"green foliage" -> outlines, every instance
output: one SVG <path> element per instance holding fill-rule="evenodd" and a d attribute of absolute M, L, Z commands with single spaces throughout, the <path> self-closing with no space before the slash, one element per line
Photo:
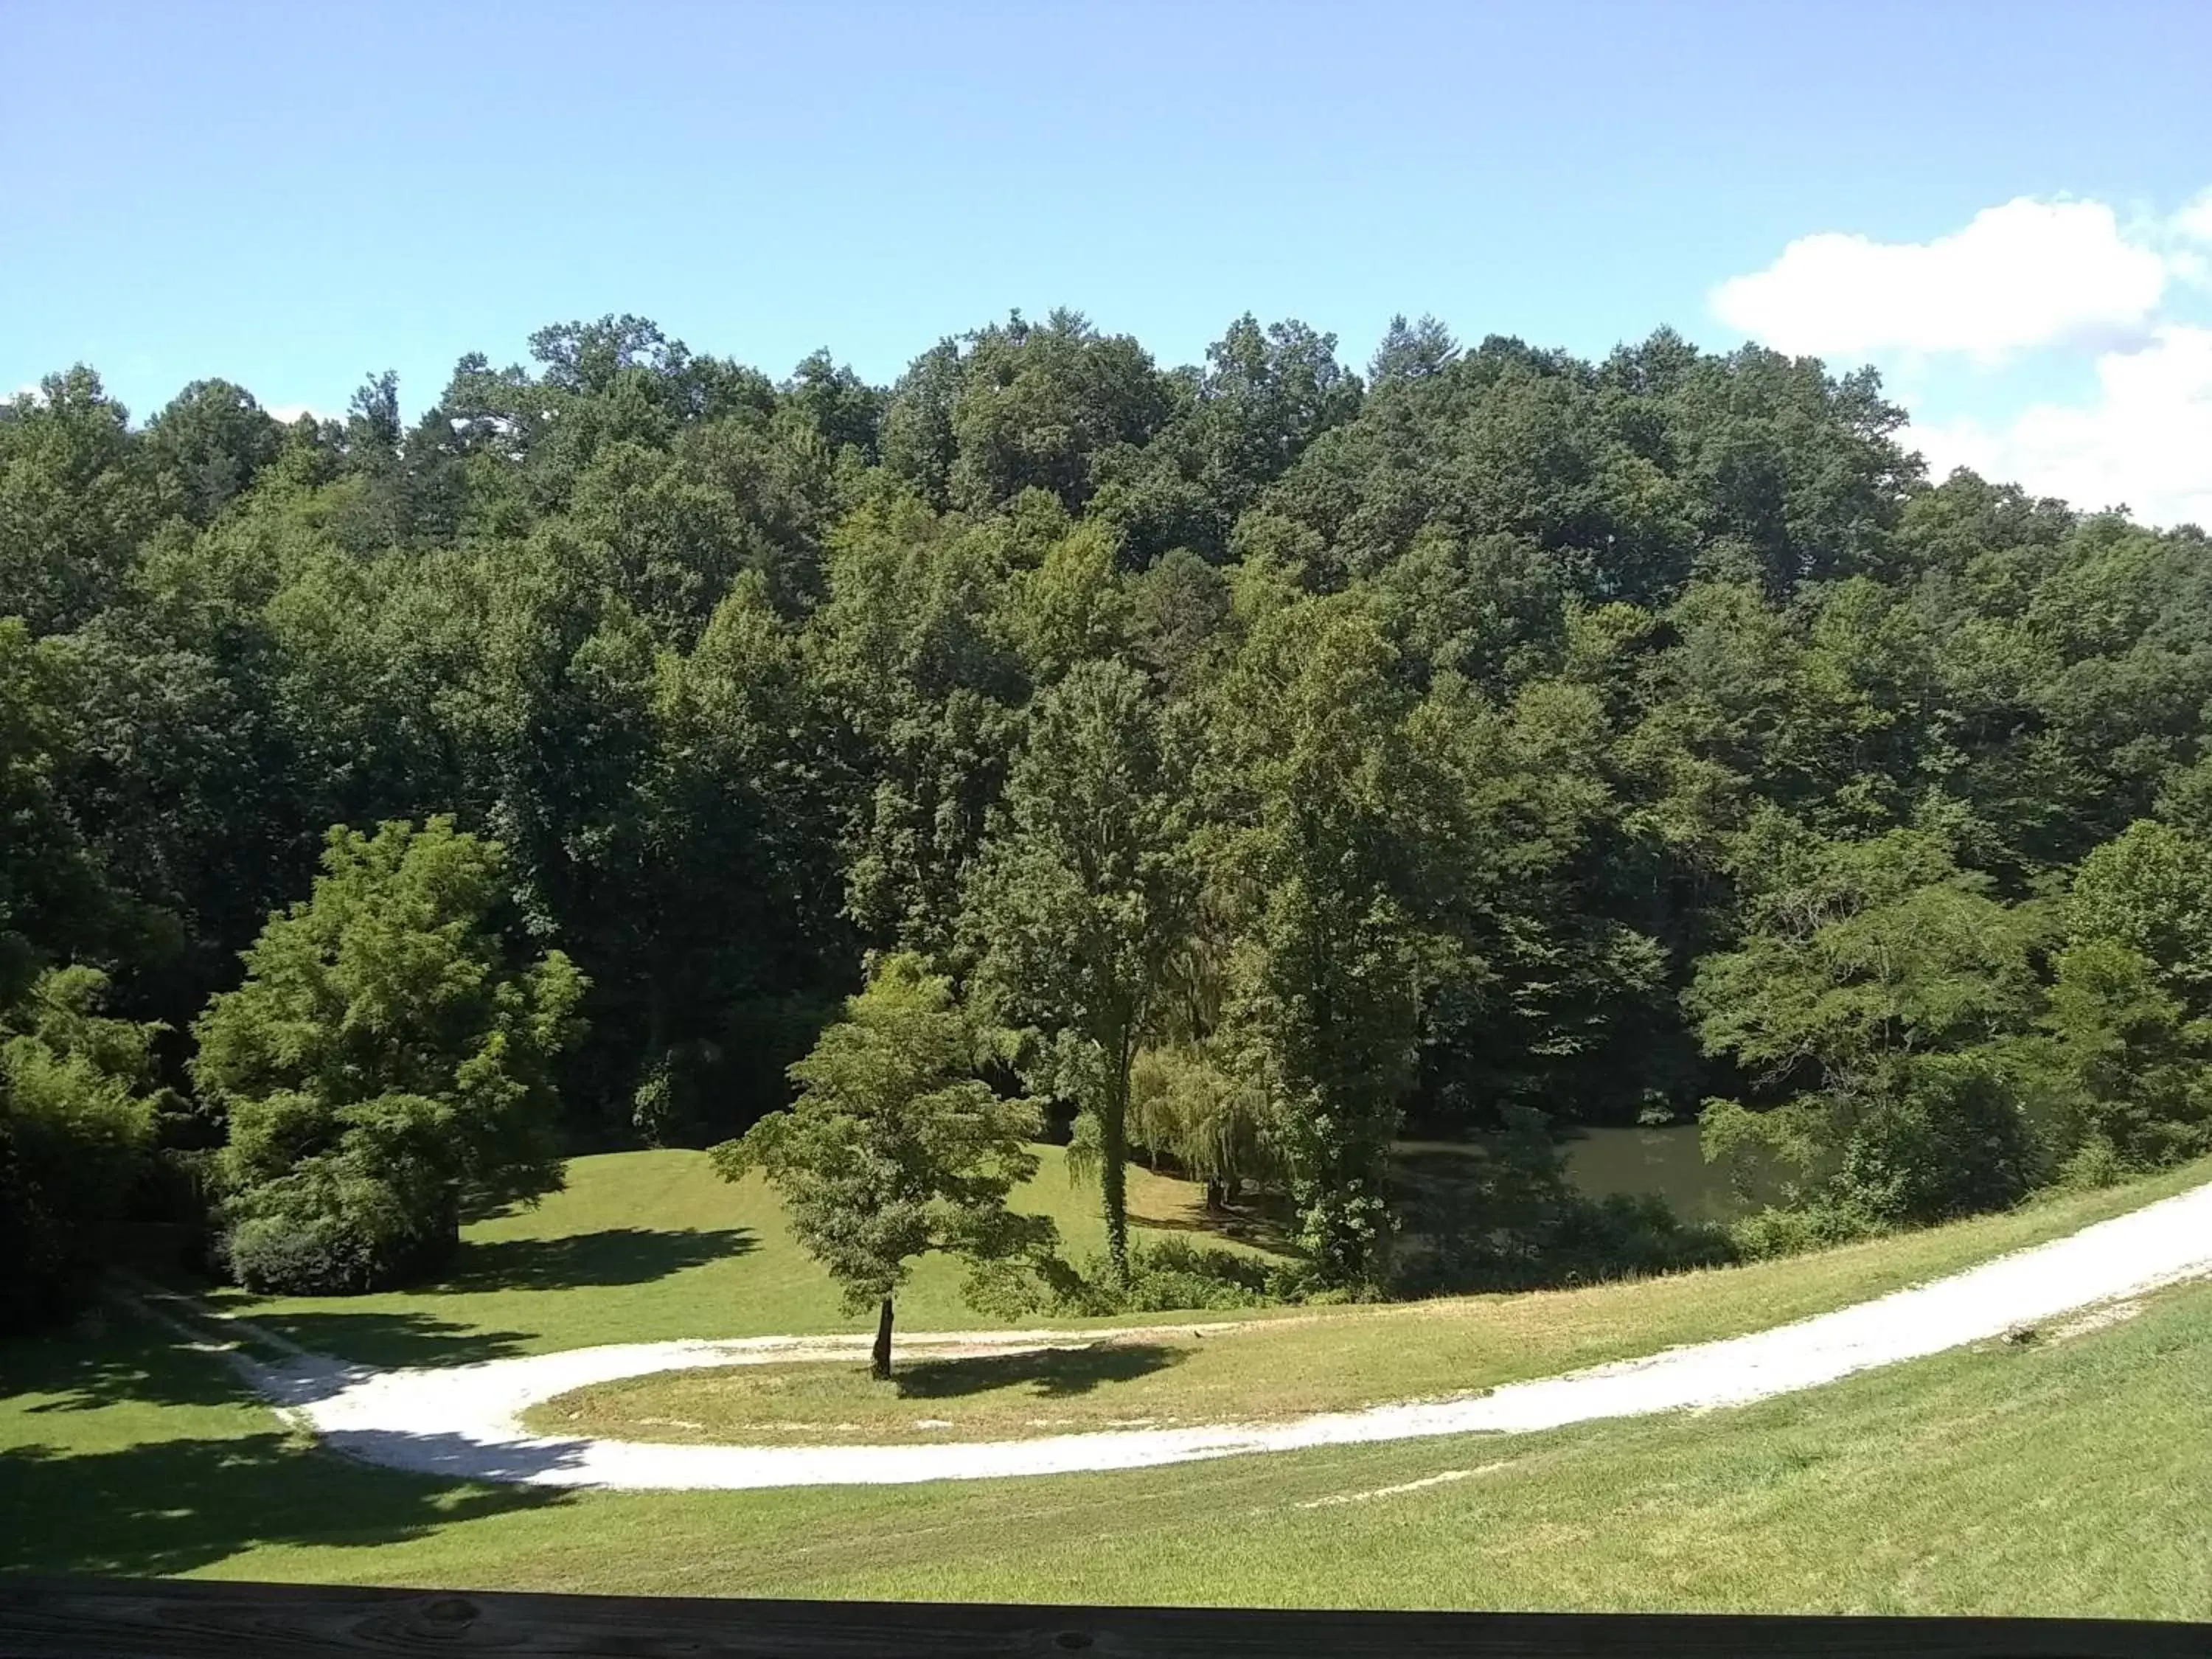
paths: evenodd
<path fill-rule="evenodd" d="M 1186 853 L 1188 815 L 1158 715 L 1140 675 L 1111 659 L 1085 662 L 1040 700 L 1025 748 L 1008 781 L 1000 817 L 970 883 L 964 930 L 976 942 L 978 983 L 994 1018 L 1027 1031 L 1023 1063 L 1032 1086 L 1073 1103 L 1096 1125 L 1109 1254 L 1118 1273 L 1126 1267 L 1127 1224 L 1124 1194 L 1131 1073 L 1139 1046 L 1165 991 L 1170 963 L 1186 934 L 1195 881 Z"/>
<path fill-rule="evenodd" d="M 1394 678 L 1395 654 L 1370 611 L 1351 603 L 1307 600 L 1285 605 L 1258 621 L 1237 663 L 1222 681 L 1214 710 L 1214 785 L 1224 823 L 1215 846 L 1217 903 L 1229 917 L 1226 1024 L 1239 1051 L 1233 1064 L 1267 1091 L 1272 1135 L 1287 1166 L 1304 1244 L 1328 1279 L 1348 1287 L 1376 1281 L 1387 1255 L 1390 1227 L 1382 1166 L 1413 1073 L 1425 955 L 1422 914 L 1441 782 L 1407 695 Z"/>
<path fill-rule="evenodd" d="M 781 1193 L 799 1243 L 834 1278 L 852 1312 L 881 1303 L 886 1323 L 878 1370 L 888 1370 L 889 1309 L 915 1258 L 931 1249 L 955 1252 L 980 1267 L 1049 1244 L 1051 1222 L 1009 1211 L 1007 1194 L 1037 1168 L 1027 1145 L 1042 1127 L 1033 1102 L 1000 1097 L 974 1073 L 992 1057 L 984 1034 L 956 1000 L 950 984 L 910 953 L 883 958 L 867 985 L 791 1072 L 801 1091 L 792 1108 L 766 1115 L 742 1137 L 712 1149 L 717 1172 L 732 1181 L 758 1167 Z"/>
<path fill-rule="evenodd" d="M 1048 1316 L 1096 1318 L 1182 1310 L 1226 1310 L 1276 1305 L 1304 1300 L 1310 1287 L 1304 1273 L 1249 1255 L 1171 1237 L 1131 1249 L 1123 1263 L 1103 1253 L 1070 1262 L 1056 1255 L 1040 1255 L 1012 1264 L 1018 1271 L 985 1276 L 978 1305 L 998 1316 L 1018 1319 Z"/>
<path fill-rule="evenodd" d="M 1132 1142 L 1171 1160 L 1178 1170 L 1205 1184 L 1209 1200 L 1218 1206 L 1237 1194 L 1248 1181 L 1263 1181 L 1278 1174 L 1279 1164 L 1270 1139 L 1267 1101 L 1252 1079 L 1235 1074 L 1206 1047 L 1194 1042 L 1173 1042 L 1139 1051 L 1132 1066 L 1129 1109 Z"/>
<path fill-rule="evenodd" d="M 20 616 L 38 633 L 57 632 L 82 623 L 120 597 L 140 544 L 162 518 L 165 499 L 161 480 L 128 428 L 128 411 L 107 397 L 97 374 L 81 364 L 64 374 L 46 376 L 37 393 L 22 393 L 0 406 L 0 617 Z"/>
<path fill-rule="evenodd" d="M 2181 1160 L 2212 1147 L 2212 1027 L 2186 1017 L 2183 1005 L 2163 988 L 2158 965 L 2115 940 L 2100 938 L 2075 946 L 2058 956 L 2048 1006 L 2039 1024 L 2042 1041 L 2027 1048 L 2047 1089 L 2051 1120 L 2045 1129 L 2070 1181 L 2097 1185 L 2123 1172 Z"/>
<path fill-rule="evenodd" d="M 1750 844 L 1775 862 L 1742 949 L 1706 959 L 1688 996 L 1710 1051 L 1727 1052 L 1791 1096 L 1784 1106 L 1756 1116 L 1735 1102 L 1710 1103 L 1705 1112 L 1707 1155 L 1753 1170 L 1765 1155 L 1800 1201 L 1826 1205 L 1864 1227 L 1929 1221 L 2012 1201 L 2038 1177 L 2018 1097 L 1987 1047 L 2025 1025 L 2038 1001 L 2029 957 L 2034 921 L 1986 896 L 1984 880 L 1958 869 L 1942 844 L 1919 831 L 1897 831 L 1868 842 L 1836 844 L 1767 833 Z"/>
<path fill-rule="evenodd" d="M 115 1229 L 128 1208 L 152 1152 L 161 1092 L 155 1086 L 150 1048 L 155 1028 L 101 1016 L 106 976 L 88 967 L 46 971 L 21 1001 L 0 1012 L 0 1258 L 9 1265 L 0 1279 L 0 1330 L 15 1330 L 64 1312 L 84 1294 L 91 1278 L 113 1254 Z"/>
<path fill-rule="evenodd" d="M 2195 1021 L 2212 1017 L 2212 541 L 2072 509 L 1966 473 L 1927 481 L 1876 379 L 1753 348 L 1713 356 L 1667 330 L 1595 360 L 1395 318 L 1362 382 L 1317 330 L 1245 314 L 1185 367 L 1065 312 L 1005 319 L 939 343 L 884 388 L 817 351 L 780 382 L 623 314 L 554 325 L 512 366 L 472 353 L 425 407 L 388 372 L 366 379 L 342 418 L 277 423 L 237 384 L 196 380 L 140 428 L 81 366 L 0 409 L 0 1006 L 58 962 L 110 971 L 118 1015 L 182 1028 L 236 976 L 267 916 L 306 890 L 327 826 L 444 817 L 507 853 L 482 928 L 509 961 L 558 952 L 587 977 L 588 1036 L 532 1060 L 573 1145 L 702 1144 L 788 1104 L 787 1062 L 805 1052 L 870 951 L 921 951 L 1020 1029 L 1030 1085 L 1076 1107 L 1082 1146 L 1132 1144 L 1291 1201 L 1318 1273 L 1350 1294 L 1393 1279 L 1386 1149 L 1402 1122 L 1455 1138 L 1503 1133 L 1522 1108 L 1601 1124 L 1683 1117 L 1716 1099 L 1718 1139 L 1785 1170 L 1789 1201 L 1837 1227 L 1880 1226 L 2178 1155 L 2197 1143 Z M 331 1169 L 264 1233 L 343 1212 L 328 1275 L 356 1280 L 446 1226 L 383 1199 L 439 1127 L 448 1083 L 349 1087 L 368 1163 Z M 2149 986 L 2083 957 L 2101 940 L 2151 963 Z M 181 1043 L 156 1050 L 171 1084 L 191 1066 Z M 222 1132 L 216 1084 L 191 1135 Z"/>
<path fill-rule="evenodd" d="M 215 999 L 198 1025 L 194 1079 L 202 1094 L 227 1114 L 229 1138 L 220 1161 L 231 1269 L 251 1288 L 358 1292 L 426 1270 L 452 1249 L 463 1213 L 478 1206 L 537 1197 L 561 1182 L 551 1063 L 573 1038 L 583 980 L 560 951 L 518 968 L 490 927 L 501 897 L 501 850 L 434 817 L 421 828 L 387 823 L 374 836 L 334 829 L 311 898 L 270 919 L 246 958 L 246 982 Z"/>
<path fill-rule="evenodd" d="M 81 737 L 70 715 L 64 665 L 51 647 L 33 640 L 21 619 L 0 617 L 0 822 L 5 828 L 0 837 L 0 1009 L 15 1002 L 49 957 L 89 949 L 100 941 L 114 919 L 115 898 L 68 805 L 70 762 Z"/>
<path fill-rule="evenodd" d="M 2091 850 L 2075 874 L 2065 906 L 2068 936 L 2077 941 L 2102 939 L 2116 942 L 2153 964 L 2161 983 L 2195 1016 L 2212 1012 L 2212 845 L 2194 834 L 2160 822 L 2140 819 L 2113 840 Z"/>

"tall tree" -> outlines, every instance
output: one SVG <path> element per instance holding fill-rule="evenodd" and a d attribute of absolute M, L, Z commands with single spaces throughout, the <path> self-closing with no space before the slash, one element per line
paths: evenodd
<path fill-rule="evenodd" d="M 1308 1251 L 1328 1276 L 1349 1286 L 1374 1286 L 1383 1276 L 1391 1234 L 1386 1160 L 1413 1073 L 1424 981 L 1433 942 L 1425 910 L 1443 787 L 1390 646 L 1368 605 L 1348 595 L 1287 602 L 1256 621 L 1239 659 L 1211 699 L 1214 810 L 1223 823 L 1213 868 L 1235 918 L 1233 1024 L 1246 1038 L 1241 1068 L 1264 1079 Z"/>
<path fill-rule="evenodd" d="M 1141 675 L 1112 659 L 1081 662 L 1042 699 L 969 891 L 963 928 L 977 951 L 977 980 L 994 1013 L 1028 1031 L 1027 1067 L 1032 1086 L 1074 1102 L 1097 1127 L 1109 1270 L 1120 1284 L 1128 1273 L 1126 1168 L 1131 1067 L 1184 937 L 1193 894 L 1185 785 Z"/>

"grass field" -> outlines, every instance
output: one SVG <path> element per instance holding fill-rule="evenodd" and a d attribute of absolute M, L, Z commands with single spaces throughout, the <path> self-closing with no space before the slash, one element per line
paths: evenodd
<path fill-rule="evenodd" d="M 9 1399 L 0 1405 L 0 1570 L 191 1574 L 302 1580 L 678 1593 L 1332 1605 L 2061 1613 L 2212 1618 L 2212 1285 L 2166 1291 L 2127 1323 L 2023 1347 L 1994 1343 L 1734 1412 L 1607 1425 L 1506 1440 L 1474 1437 L 1246 1458 L 1139 1473 L 911 1487 L 700 1494 L 548 1494 L 429 1481 L 344 1463 L 287 1437 L 215 1359 L 127 1322 L 91 1337 L 7 1349 Z"/>
<path fill-rule="evenodd" d="M 234 1291 L 216 1293 L 216 1305 L 245 1314 L 316 1350 L 377 1364 L 447 1363 L 614 1342 L 872 1329 L 872 1319 L 847 1316 L 830 1280 L 793 1240 L 776 1200 L 757 1173 L 732 1186 L 715 1176 L 702 1152 L 659 1150 L 572 1159 L 567 1188 L 538 1205 L 471 1225 L 451 1275 L 441 1284 L 380 1296 L 318 1298 L 256 1298 Z M 1233 1250 L 1257 1249 L 1210 1225 L 1195 1185 L 1132 1168 L 1128 1195 L 1138 1243 L 1176 1236 Z M 1019 1196 L 1020 1207 L 1054 1217 L 1066 1249 L 1078 1255 L 1103 1249 L 1096 1191 L 1068 1182 L 1059 1147 L 1040 1146 L 1041 1172 Z M 960 1297 L 962 1270 L 951 1260 L 924 1257 L 899 1298 L 899 1321 L 908 1329 L 971 1328 L 981 1322 Z"/>
<path fill-rule="evenodd" d="M 583 1389 L 541 1404 L 526 1420 L 544 1432 L 665 1441 L 819 1443 L 1029 1437 L 1090 1429 L 1259 1420 L 1411 1399 L 1475 1393 L 1504 1383 L 1759 1329 L 1842 1306 L 2054 1237 L 2206 1179 L 2212 1167 L 2200 1164 L 2127 1188 L 2056 1198 L 2015 1212 L 1790 1259 L 1572 1291 L 1291 1312 L 1199 1332 L 1189 1322 L 1156 1325 L 1142 1335 L 1036 1354 L 904 1362 L 890 1389 L 874 1382 L 858 1363 L 753 1365 L 643 1376 Z"/>
<path fill-rule="evenodd" d="M 669 1494 L 551 1493 L 430 1480 L 352 1465 L 290 1436 L 214 1355 L 119 1314 L 64 1337 L 0 1346 L 0 1569 L 658 1592 L 1352 1605 L 2067 1613 L 2212 1618 L 2212 1285 L 2167 1291 L 2128 1322 L 2021 1346 L 1994 1343 L 1735 1412 L 1583 1426 L 1538 1437 L 1432 1440 L 1228 1460 L 1145 1472 L 892 1488 Z M 947 1418 L 951 1407 L 1039 1415 L 1037 1390 L 1062 1387 L 1050 1408 L 1139 1418 L 1147 1401 L 1182 1415 L 1296 1408 L 1323 1377 L 1350 1399 L 1440 1392 L 1761 1325 L 1853 1300 L 2061 1233 L 2207 1178 L 2203 1164 L 2128 1189 L 2054 1200 L 2011 1214 L 1777 1263 L 1569 1292 L 1287 1314 L 1164 1364 L 1072 1390 L 1040 1376 L 999 1376 L 957 1400 L 919 1395 L 881 1408 Z M 684 1153 L 587 1160 L 568 1193 L 536 1212 L 482 1224 L 450 1287 L 352 1304 L 261 1303 L 254 1311 L 303 1340 L 373 1358 L 460 1358 L 607 1340 L 843 1328 L 833 1295 L 784 1237 L 761 1193 L 721 1187 Z M 910 1324 L 974 1323 L 939 1264 L 927 1264 L 905 1315 Z M 1158 1219 L 1188 1222 L 1176 1188 L 1140 1188 Z M 1146 1344 L 1189 1343 L 1165 1324 Z"/>

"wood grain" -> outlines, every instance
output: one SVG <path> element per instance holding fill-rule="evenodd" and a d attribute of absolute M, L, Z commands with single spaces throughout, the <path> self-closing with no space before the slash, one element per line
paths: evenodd
<path fill-rule="evenodd" d="M 2212 1626 L 2079 1620 L 1812 1618 L 1683 1614 L 1547 1614 L 1142 1608 L 630 1597 L 180 1582 L 0 1577 L 0 1659 L 358 1659 L 486 1654 L 646 1659 L 931 1659 L 942 1656 L 1052 1659 L 1080 1653 L 1103 1659 L 1234 1659 L 1238 1656 L 1289 1655 L 1299 1659 L 1450 1655 L 1518 1659 L 1669 1659 L 1670 1655 L 1924 1656 L 1949 1659 L 2212 1659 Z"/>

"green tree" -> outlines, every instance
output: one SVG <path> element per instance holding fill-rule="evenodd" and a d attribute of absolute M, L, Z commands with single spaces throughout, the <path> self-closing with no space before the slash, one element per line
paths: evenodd
<path fill-rule="evenodd" d="M 1323 1273 L 1340 1284 L 1369 1287 L 1381 1282 L 1391 1235 L 1386 1160 L 1414 1073 L 1423 990 L 1436 941 L 1429 919 L 1435 830 L 1449 819 L 1442 775 L 1413 700 L 1395 674 L 1396 655 L 1360 595 L 1287 603 L 1256 621 L 1237 662 L 1211 698 L 1215 902 L 1232 917 L 1226 1020 L 1244 1044 L 1235 1067 L 1262 1081 L 1302 1220 L 1303 1243 Z"/>
<path fill-rule="evenodd" d="M 0 616 L 21 616 L 38 634 L 64 630 L 81 623 L 119 596 L 143 540 L 164 517 L 167 502 L 157 469 L 149 464 L 143 442 L 129 428 L 128 411 L 107 396 L 96 374 L 80 364 L 65 374 L 46 376 L 39 392 L 0 403 Z"/>
<path fill-rule="evenodd" d="M 829 600 L 809 619 L 805 637 L 816 690 L 832 721 L 849 733 L 833 771 L 848 912 L 871 945 L 942 952 L 952 942 L 964 872 L 977 849 L 1020 733 L 1020 707 L 1027 690 L 1018 653 L 1003 636 L 997 616 L 1007 588 L 1003 538 L 981 527 L 966 533 L 908 497 L 863 507 L 831 538 Z M 1050 534 L 1065 534 L 1066 520 L 1054 506 Z"/>
<path fill-rule="evenodd" d="M 2033 1177 L 2025 1121 L 1997 1063 L 2002 1042 L 2026 1030 L 2039 1000 L 2028 952 L 2038 934 L 2036 918 L 1988 896 L 1986 878 L 1959 869 L 1941 840 L 1919 831 L 1897 831 L 1863 843 L 1828 843 L 1770 820 L 1746 841 L 1741 857 L 1766 869 L 1742 945 L 1702 959 L 1686 999 L 1709 1052 L 1730 1054 L 1780 1106 L 1759 1115 L 1729 1100 L 1709 1104 L 1705 1118 L 1708 1155 L 1742 1164 L 1760 1151 L 1780 1159 L 1804 1200 L 1832 1201 L 1867 1225 L 1926 1221 L 2014 1200 Z"/>
<path fill-rule="evenodd" d="M 2065 905 L 2068 935 L 2075 941 L 2112 940 L 2153 963 L 2161 984 L 2193 1015 L 2212 1014 L 2212 844 L 2173 825 L 2147 819 L 2136 822 L 2116 838 L 2093 849 L 2075 871 Z"/>
<path fill-rule="evenodd" d="M 1120 1284 L 1129 1267 L 1125 1182 L 1131 1066 L 1184 938 L 1192 895 L 1185 793 L 1142 676 L 1111 659 L 1084 662 L 1042 699 L 969 891 L 964 926 L 978 952 L 977 980 L 994 1013 L 1028 1031 L 1027 1064 L 1032 1085 L 1074 1102 L 1096 1126 L 1110 1271 Z"/>
<path fill-rule="evenodd" d="M 145 438 L 153 464 L 167 476 L 171 489 L 194 524 L 207 525 L 249 488 L 259 472 L 276 459 L 282 443 L 282 428 L 246 390 L 220 379 L 191 382 L 149 423 Z"/>
<path fill-rule="evenodd" d="M 2188 1018 L 2182 1003 L 2163 988 L 2157 963 L 2112 939 L 2094 938 L 2058 954 L 2047 1008 L 2038 1023 L 2041 1041 L 2028 1048 L 2053 1086 L 2055 1152 L 2075 1175 L 2118 1173 L 2173 1161 L 2212 1147 L 2212 1024 Z"/>
<path fill-rule="evenodd" d="M 1170 1042 L 1139 1050 L 1132 1066 L 1129 1107 L 1130 1139 L 1156 1154 L 1165 1154 L 1187 1177 L 1203 1183 L 1208 1209 L 1223 1210 L 1247 1179 L 1267 1179 L 1280 1170 L 1270 1137 L 1264 1091 L 1231 1071 L 1206 1046 L 1190 1042 Z"/>
<path fill-rule="evenodd" d="M 113 1233 L 151 1154 L 162 1092 L 155 1086 L 150 1046 L 157 1027 L 101 1016 L 106 976 L 80 966 L 48 970 L 15 1006 L 0 1012 L 0 1258 L 9 1264 L 0 1279 L 0 1330 L 18 1329 L 64 1312 L 82 1297 L 91 1277 L 113 1254 Z"/>
<path fill-rule="evenodd" d="M 374 836 L 334 829 L 310 898 L 270 920 L 245 958 L 244 984 L 215 998 L 195 1028 L 194 1079 L 203 1097 L 227 1114 L 229 1139 L 220 1159 L 228 1257 L 240 1279 L 258 1288 L 340 1292 L 374 1288 L 450 1255 L 464 1214 L 482 1205 L 533 1198 L 560 1185 L 561 1158 L 551 1062 L 573 1039 L 583 981 L 558 951 L 524 968 L 511 961 L 493 925 L 505 885 L 501 850 L 434 817 L 421 828 L 387 823 Z"/>
<path fill-rule="evenodd" d="M 871 1366 L 878 1379 L 890 1376 L 895 1296 L 915 1257 L 933 1249 L 960 1253 L 979 1266 L 1047 1242 L 1051 1223 L 1007 1210 L 1012 1188 L 1035 1174 L 1038 1161 L 1027 1146 L 1041 1126 L 1033 1102 L 1002 1099 L 974 1074 L 990 1057 L 982 1033 L 955 1000 L 951 986 L 911 953 L 883 958 L 866 988 L 847 1002 L 844 1018 L 824 1031 L 811 1054 L 791 1068 L 801 1092 L 793 1108 L 768 1115 L 742 1137 L 713 1148 L 714 1167 L 727 1181 L 760 1168 L 783 1199 L 798 1239 L 839 1285 L 849 1312 L 877 1305 L 878 1326 Z"/>

